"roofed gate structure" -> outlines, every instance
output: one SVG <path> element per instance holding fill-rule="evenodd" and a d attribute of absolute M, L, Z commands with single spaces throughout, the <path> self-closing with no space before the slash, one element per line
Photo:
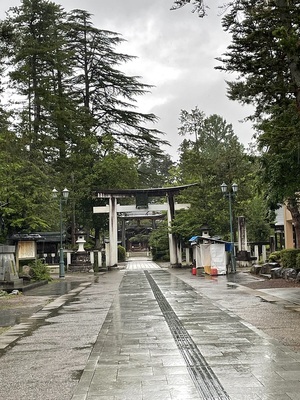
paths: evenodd
<path fill-rule="evenodd" d="M 96 197 L 109 199 L 109 204 L 106 206 L 97 206 L 93 208 L 93 213 L 109 213 L 109 254 L 107 258 L 107 267 L 109 267 L 117 265 L 118 259 L 118 252 L 117 239 L 118 241 L 117 216 L 118 213 L 128 213 L 136 211 L 154 212 L 167 211 L 168 224 L 170 227 L 175 215 L 175 210 L 184 209 L 188 209 L 191 204 L 179 204 L 175 203 L 175 195 L 179 193 L 183 190 L 196 184 L 191 184 L 189 185 L 185 185 L 173 187 L 161 188 L 137 189 L 112 189 L 100 190 L 96 192 Z M 171 266 L 177 266 L 181 265 L 180 247 L 177 239 L 173 233 L 169 232 L 169 240 L 170 262 Z M 135 204 L 131 205 L 121 205 L 117 203 L 117 200 L 121 198 L 131 198 L 135 197 Z M 166 197 L 166 203 L 161 204 L 155 203 L 149 203 L 149 197 Z"/>

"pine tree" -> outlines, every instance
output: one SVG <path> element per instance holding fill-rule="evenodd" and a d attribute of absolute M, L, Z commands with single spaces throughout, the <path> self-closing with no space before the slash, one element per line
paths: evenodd
<path fill-rule="evenodd" d="M 115 146 L 128 152 L 136 154 L 140 157 L 149 153 L 160 154 L 160 145 L 164 142 L 158 139 L 159 132 L 154 129 L 145 128 L 144 124 L 151 124 L 157 120 L 153 114 L 144 114 L 136 111 L 136 96 L 143 95 L 150 90 L 150 86 L 139 82 L 137 77 L 127 76 L 118 69 L 120 65 L 130 61 L 133 57 L 115 51 L 115 47 L 124 40 L 114 32 L 99 29 L 92 26 L 90 13 L 80 10 L 74 10 L 69 14 L 68 23 L 70 28 L 69 35 L 69 44 L 74 53 L 73 60 L 76 70 L 76 75 L 71 78 L 74 96 L 85 109 L 87 119 L 86 134 L 95 138 L 103 151 L 106 151 L 106 146 L 113 142 Z"/>

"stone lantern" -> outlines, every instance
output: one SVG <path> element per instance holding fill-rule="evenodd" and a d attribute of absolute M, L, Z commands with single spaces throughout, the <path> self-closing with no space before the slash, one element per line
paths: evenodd
<path fill-rule="evenodd" d="M 85 242 L 86 244 L 85 236 L 85 232 L 81 230 L 77 233 L 77 238 L 76 243 L 78 244 L 78 248 L 77 253 L 84 253 L 86 252 L 84 248 Z"/>
<path fill-rule="evenodd" d="M 78 245 L 78 250 L 74 253 L 72 258 L 72 262 L 69 267 L 69 271 L 80 272 L 88 272 L 93 271 L 92 266 L 90 259 L 89 253 L 85 250 L 84 246 L 86 242 L 85 237 L 86 233 L 81 229 L 76 234 L 77 238 L 76 242 Z"/>

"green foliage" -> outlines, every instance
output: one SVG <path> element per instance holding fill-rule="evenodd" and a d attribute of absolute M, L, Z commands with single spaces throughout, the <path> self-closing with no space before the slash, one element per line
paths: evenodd
<path fill-rule="evenodd" d="M 280 262 L 281 260 L 281 251 L 275 251 L 270 254 L 268 258 L 269 262 Z"/>
<path fill-rule="evenodd" d="M 140 162 L 138 166 L 139 180 L 139 187 L 146 188 L 156 188 L 161 187 L 172 184 L 172 179 L 170 171 L 174 166 L 174 164 L 171 160 L 171 158 L 168 154 L 155 157 L 152 155 L 146 157 Z"/>
<path fill-rule="evenodd" d="M 109 151 L 105 157 L 95 163 L 90 176 L 90 185 L 94 190 L 105 189 L 116 189 L 135 188 L 138 184 L 137 159 L 135 157 L 131 157 L 116 151 Z M 93 214 L 91 223 L 95 231 L 96 237 L 99 237 L 100 232 L 105 233 L 108 229 L 108 215 Z M 84 199 L 82 196 L 82 201 L 85 205 L 84 210 L 88 207 L 91 209 L 93 205 L 98 205 L 99 203 L 92 199 L 89 203 L 86 198 L 90 198 L 91 194 L 89 192 Z M 82 214 L 81 218 L 82 224 L 86 224 L 88 219 L 86 214 Z"/>
<path fill-rule="evenodd" d="M 116 52 L 115 47 L 124 41 L 117 33 L 95 28 L 91 22 L 91 15 L 87 12 L 79 9 L 71 11 L 67 18 L 68 34 L 68 44 L 73 53 L 72 60 L 76 66 L 76 75 L 71 76 L 72 88 L 81 105 L 88 111 L 92 127 L 89 131 L 89 135 L 95 132 L 97 141 L 100 145 L 100 149 L 104 152 L 111 149 L 116 143 L 118 148 L 141 157 L 150 153 L 155 154 L 161 154 L 160 146 L 164 141 L 158 138 L 159 131 L 152 129 L 146 128 L 143 126 L 157 121 L 155 115 L 139 113 L 135 109 L 136 96 L 145 94 L 151 87 L 138 81 L 137 77 L 127 76 L 118 70 L 120 64 L 128 62 L 134 57 Z"/>
<path fill-rule="evenodd" d="M 124 247 L 119 245 L 118 246 L 118 262 L 124 262 L 126 259 L 126 251 Z"/>
<path fill-rule="evenodd" d="M 229 97 L 243 103 L 252 104 L 256 107 L 256 117 L 271 114 L 274 106 L 284 107 L 289 104 L 293 91 L 292 87 L 298 79 L 297 66 L 299 51 L 298 41 L 295 41 L 295 36 L 299 37 L 299 25 L 300 19 L 298 5 L 294 5 L 293 2 L 275 0 L 266 4 L 265 0 L 250 1 L 242 0 L 237 2 L 233 2 L 231 7 L 222 19 L 224 29 L 232 34 L 232 41 L 227 51 L 220 60 L 223 65 L 219 68 L 231 72 L 237 73 L 235 81 L 229 83 Z M 242 14 L 242 18 L 238 17 Z"/>
<path fill-rule="evenodd" d="M 3 222 L 1 226 L 2 230 L 0 234 L 2 241 L 7 237 L 17 232 L 27 232 L 48 230 L 49 226 L 48 222 L 51 218 L 52 212 L 52 208 L 49 204 L 51 197 L 49 187 L 50 178 L 52 169 L 43 164 L 38 158 L 33 162 L 30 158 L 29 152 L 22 148 L 21 140 L 14 136 L 12 132 L 4 130 L 0 132 L 0 202 L 5 204 L 0 210 Z"/>
<path fill-rule="evenodd" d="M 212 235 L 220 235 L 228 241 L 230 235 L 229 228 L 229 208 L 228 199 L 222 196 L 220 185 L 225 181 L 229 187 L 235 182 L 239 186 L 237 195 L 233 198 L 233 219 L 235 223 L 237 216 L 242 215 L 246 217 L 249 238 L 256 241 L 268 238 L 269 227 L 267 217 L 267 211 L 262 192 L 257 186 L 258 164 L 256 157 L 247 154 L 234 133 L 231 125 L 226 122 L 221 116 L 214 115 L 207 117 L 197 107 L 189 112 L 182 110 L 181 115 L 179 132 L 185 137 L 180 148 L 180 159 L 177 172 L 179 183 L 190 183 L 199 182 L 198 186 L 189 188 L 180 195 L 180 202 L 192 203 L 189 211 L 177 212 L 171 231 L 177 234 L 185 241 L 195 234 L 200 234 L 200 227 L 206 223 L 210 226 Z"/>
<path fill-rule="evenodd" d="M 111 151 L 103 158 L 95 163 L 93 170 L 92 180 L 93 186 L 99 189 L 116 189 L 133 188 L 137 186 L 138 182 L 137 163 L 137 159 L 126 155 L 116 151 Z"/>
<path fill-rule="evenodd" d="M 70 200 L 63 210 L 69 224 L 82 225 L 89 231 L 95 223 L 96 230 L 105 225 L 105 217 L 94 216 L 92 212 L 94 201 L 92 194 L 95 188 L 113 188 L 136 187 L 138 180 L 136 169 L 137 160 L 150 155 L 154 156 L 162 153 L 161 145 L 167 143 L 160 138 L 161 132 L 150 127 L 156 120 L 155 115 L 139 113 L 135 107 L 136 98 L 150 91 L 150 86 L 139 82 L 137 77 L 126 76 L 119 68 L 121 64 L 132 61 L 131 56 L 117 52 L 116 47 L 124 41 L 119 34 L 94 27 L 89 12 L 81 10 L 74 10 L 68 13 L 60 6 L 46 0 L 22 0 L 20 6 L 9 9 L 4 20 L 0 21 L 0 71 L 2 75 L 0 90 L 4 99 L 14 98 L 14 103 L 7 102 L 0 110 L 0 204 L 9 202 L 1 211 L 4 223 L 0 235 L 3 239 L 15 232 L 24 231 L 28 232 L 53 229 L 59 219 L 57 206 L 50 199 L 53 185 L 62 190 L 66 185 L 70 191 Z M 137 156 L 135 161 L 129 154 Z"/>
<path fill-rule="evenodd" d="M 272 262 L 276 262 L 281 263 L 281 265 L 285 268 L 289 268 L 300 269 L 300 249 L 282 249 L 284 250 L 274 252 L 269 255 L 269 261 Z"/>
<path fill-rule="evenodd" d="M 129 238 L 129 242 L 137 242 L 142 243 L 148 241 L 149 237 L 150 236 L 145 234 L 140 233 L 136 234 L 136 235 Z"/>
<path fill-rule="evenodd" d="M 202 17 L 206 15 L 206 10 L 208 7 L 205 3 L 205 1 L 203 0 L 174 0 L 173 7 L 172 5 L 171 10 L 175 10 L 180 8 L 186 5 L 191 3 L 193 6 L 192 12 L 193 12 L 197 13 L 199 17 Z"/>
<path fill-rule="evenodd" d="M 296 260 L 296 269 L 299 270 L 300 270 L 300 252 L 298 255 L 297 253 Z"/>
<path fill-rule="evenodd" d="M 246 219 L 247 229 L 247 237 L 249 242 L 261 242 L 268 241 L 270 237 L 271 232 L 270 223 L 270 218 L 266 201 L 262 193 L 256 192 L 251 199 L 250 197 L 240 205 L 244 210 L 244 215 Z"/>
<path fill-rule="evenodd" d="M 159 225 L 157 229 L 156 229 L 150 234 L 149 243 L 149 244 L 151 248 L 152 257 L 154 261 L 156 260 L 169 261 L 169 250 L 168 233 L 168 229 L 166 221 L 162 221 Z"/>
<path fill-rule="evenodd" d="M 300 253 L 300 249 L 286 249 L 281 251 L 281 262 L 283 267 L 286 268 L 296 268 L 297 264 L 297 258 Z"/>
<path fill-rule="evenodd" d="M 32 280 L 37 281 L 44 281 L 42 280 L 51 281 L 52 279 L 49 270 L 47 266 L 42 260 L 38 259 L 34 261 L 30 263 L 29 262 L 30 271 L 29 273 L 32 279 Z"/>
<path fill-rule="evenodd" d="M 223 57 L 219 58 L 222 64 L 220 68 L 228 72 L 234 72 L 237 77 L 235 81 L 229 83 L 229 97 L 244 104 L 252 104 L 255 108 L 255 112 L 252 118 L 256 121 L 258 132 L 258 142 L 262 155 L 261 181 L 264 186 L 269 207 L 276 209 L 280 204 L 287 203 L 287 207 L 291 211 L 295 229 L 297 246 L 300 247 L 300 215 L 299 208 L 292 205 L 295 201 L 295 193 L 299 191 L 300 181 L 299 167 L 300 143 L 300 91 L 294 88 L 300 87 L 300 66 L 299 62 L 300 52 L 299 42 L 300 28 L 299 2 L 282 1 L 276 0 L 267 3 L 263 0 L 251 1 L 242 0 L 231 4 L 229 11 L 225 14 L 222 20 L 224 29 L 232 34 L 232 42 Z"/>
<path fill-rule="evenodd" d="M 272 117 L 267 120 L 262 122 L 259 126 L 262 132 L 259 138 L 260 149 L 262 150 L 262 172 L 261 176 L 263 184 L 267 186 L 268 202 L 273 209 L 277 208 L 278 203 L 282 203 L 287 199 L 293 197 L 298 190 L 300 182 L 299 176 L 300 138 L 300 116 L 293 103 L 291 103 L 284 108 L 282 107 L 274 108 Z"/>
<path fill-rule="evenodd" d="M 300 210 L 292 205 L 296 202 L 295 193 L 299 192 L 300 180 L 299 168 L 300 146 L 300 90 L 300 66 L 299 62 L 300 52 L 299 40 L 300 32 L 299 1 L 276 0 L 272 1 L 258 0 L 239 0 L 225 4 L 226 10 L 222 17 L 223 29 L 231 34 L 232 40 L 223 56 L 218 58 L 222 65 L 216 68 L 231 73 L 237 78 L 228 83 L 228 94 L 230 99 L 236 100 L 244 104 L 251 104 L 256 109 L 250 119 L 256 122 L 259 148 L 262 153 L 261 181 L 264 186 L 268 204 L 274 211 L 281 204 L 286 203 L 288 208 L 291 212 L 296 234 L 296 245 L 300 247 Z M 205 8 L 205 0 L 179 0 L 174 2 L 179 8 L 189 3 L 195 4 L 196 10 L 202 15 Z"/>

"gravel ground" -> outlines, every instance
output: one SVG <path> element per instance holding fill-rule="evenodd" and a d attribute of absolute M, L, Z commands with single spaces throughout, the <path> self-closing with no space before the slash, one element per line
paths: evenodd
<path fill-rule="evenodd" d="M 295 287 L 299 287 L 300 289 L 300 282 L 296 282 L 291 280 L 287 280 L 280 278 L 276 279 L 268 279 L 258 280 L 254 282 L 248 283 L 242 285 L 253 289 L 259 289 L 280 288 L 287 288 L 291 287 L 291 288 Z"/>
<path fill-rule="evenodd" d="M 23 308 L 32 307 L 35 303 L 37 307 L 41 307 L 45 304 L 47 304 L 48 299 L 44 296 L 26 296 L 21 293 L 18 295 L 7 295 L 0 297 L 0 310 L 9 309 Z"/>

